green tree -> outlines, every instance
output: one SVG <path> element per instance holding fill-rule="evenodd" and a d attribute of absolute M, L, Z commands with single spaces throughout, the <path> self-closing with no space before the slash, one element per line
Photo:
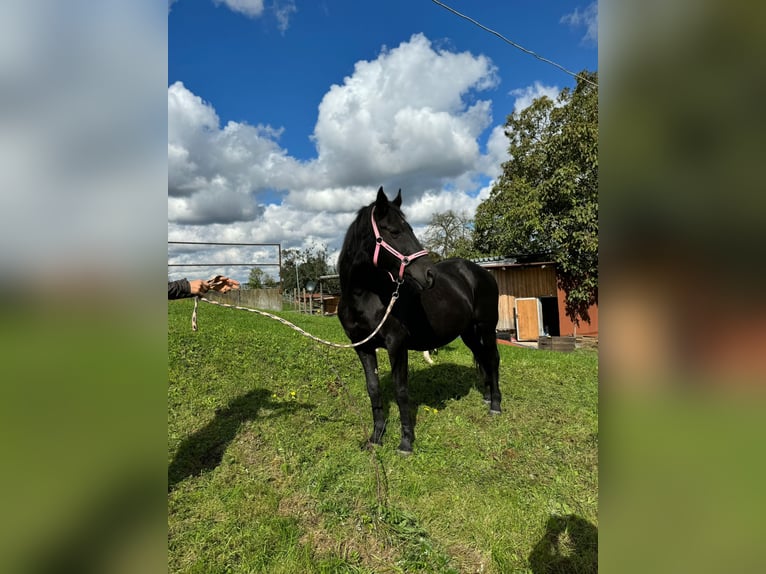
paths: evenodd
<path fill-rule="evenodd" d="M 566 292 L 566 313 L 576 322 L 589 319 L 587 308 L 598 301 L 598 87 L 578 78 L 576 87 L 563 89 L 555 102 L 545 96 L 537 99 L 527 108 L 508 117 L 505 128 L 511 159 L 503 165 L 503 173 L 492 189 L 490 197 L 478 206 L 475 220 L 474 245 L 480 252 L 498 255 L 513 255 L 548 254 L 557 264 L 560 287 Z M 597 72 L 584 72 L 580 75 L 597 84 Z"/>
<path fill-rule="evenodd" d="M 455 213 L 452 209 L 448 211 L 434 214 L 429 222 L 423 241 L 425 247 L 440 258 L 457 257 L 470 257 L 475 255 L 472 239 L 472 222 L 466 213 Z"/>
<path fill-rule="evenodd" d="M 254 289 L 260 289 L 264 287 L 266 277 L 266 273 L 261 269 L 255 266 L 250 272 L 247 284 L 249 288 Z"/>
<path fill-rule="evenodd" d="M 296 269 L 299 265 L 300 250 L 296 249 L 285 249 L 282 253 L 282 259 L 280 271 L 280 278 L 284 289 L 293 289 L 300 286 L 299 283 L 300 279 L 299 268 L 297 272 Z"/>
<path fill-rule="evenodd" d="M 279 287 L 279 282 L 275 278 L 270 275 L 267 274 L 263 282 L 263 286 L 266 288 L 275 288 Z"/>
<path fill-rule="evenodd" d="M 305 288 L 308 281 L 318 282 L 321 276 L 333 274 L 335 269 L 328 263 L 327 247 L 323 245 L 314 245 L 303 250 L 295 249 L 283 250 L 282 267 L 280 272 L 283 288 L 290 289 L 297 288 L 301 289 Z M 332 281 L 324 281 L 325 289 L 332 290 L 335 286 Z"/>
<path fill-rule="evenodd" d="M 273 288 L 278 287 L 278 281 L 260 268 L 256 268 L 252 268 L 247 282 L 248 287 L 252 289 Z"/>

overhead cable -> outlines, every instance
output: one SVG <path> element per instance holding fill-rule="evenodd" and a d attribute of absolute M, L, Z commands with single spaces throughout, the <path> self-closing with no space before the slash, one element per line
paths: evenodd
<path fill-rule="evenodd" d="M 474 24 L 484 30 L 498 37 L 507 43 L 523 52 L 551 65 L 568 74 L 592 85 L 598 88 L 597 84 L 583 75 L 575 73 L 565 68 L 559 64 L 541 56 L 534 52 L 512 41 L 496 31 L 489 28 L 483 25 L 477 21 L 461 13 L 441 2 L 437 0 L 432 0 L 432 2 L 440 6 L 454 14 Z"/>

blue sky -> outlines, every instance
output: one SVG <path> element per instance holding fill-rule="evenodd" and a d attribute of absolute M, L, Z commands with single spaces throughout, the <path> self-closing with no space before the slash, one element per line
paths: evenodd
<path fill-rule="evenodd" d="M 405 211 L 416 232 L 423 230 L 432 214 L 450 209 L 471 214 L 486 195 L 506 156 L 507 141 L 501 130 L 507 116 L 543 93 L 553 96 L 576 81 L 570 75 L 519 50 L 429 0 L 339 1 L 175 0 L 168 13 L 168 234 L 170 240 L 280 243 L 285 248 L 324 245 L 334 255 L 357 209 L 371 201 L 380 184 L 393 194 L 402 187 Z M 452 0 L 444 3 L 530 50 L 574 72 L 597 69 L 597 4 L 585 2 L 473 1 Z M 224 251 L 170 250 L 169 259 L 178 263 L 197 261 L 262 262 L 274 256 L 254 248 L 229 248 Z M 207 275 L 222 271 L 240 277 L 248 270 L 233 268 L 210 269 L 178 268 L 170 276 Z"/>

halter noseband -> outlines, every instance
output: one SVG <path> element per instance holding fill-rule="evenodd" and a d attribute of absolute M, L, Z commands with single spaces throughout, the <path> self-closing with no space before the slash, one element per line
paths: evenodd
<path fill-rule="evenodd" d="M 378 258 L 381 246 L 385 249 L 400 261 L 399 275 L 398 280 L 399 282 L 403 281 L 405 267 L 417 258 L 428 254 L 428 251 L 424 249 L 415 253 L 406 256 L 402 254 L 386 242 L 382 237 L 375 222 L 374 215 L 375 206 L 372 207 L 371 214 L 371 221 L 373 230 L 375 237 L 376 245 L 373 257 L 373 266 L 378 267 Z"/>

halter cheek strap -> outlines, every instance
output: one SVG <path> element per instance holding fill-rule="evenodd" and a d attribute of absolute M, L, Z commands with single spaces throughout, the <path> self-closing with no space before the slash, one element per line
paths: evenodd
<path fill-rule="evenodd" d="M 405 267 L 417 258 L 428 254 L 428 251 L 424 249 L 415 253 L 406 256 L 402 254 L 384 240 L 379 231 L 374 218 L 374 214 L 375 206 L 372 207 L 371 214 L 371 219 L 372 227 L 375 237 L 376 245 L 373 257 L 373 265 L 378 267 L 378 259 L 381 247 L 385 249 L 400 261 L 398 280 L 402 282 L 404 273 Z"/>

